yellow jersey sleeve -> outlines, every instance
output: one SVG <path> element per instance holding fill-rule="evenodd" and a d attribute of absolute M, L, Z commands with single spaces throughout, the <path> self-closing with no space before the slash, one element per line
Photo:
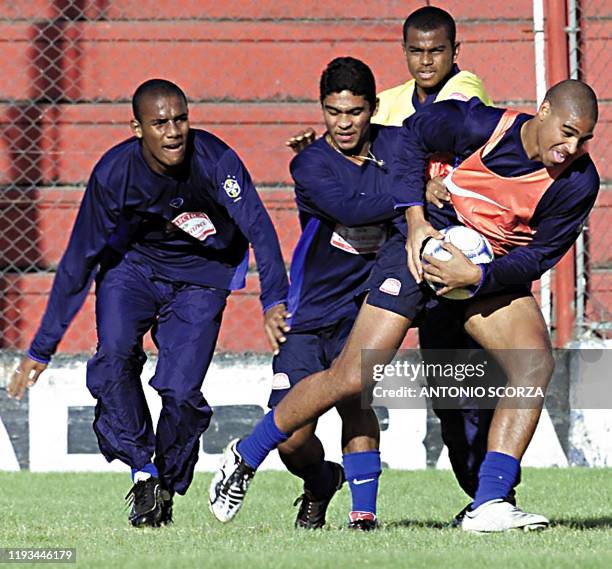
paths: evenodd
<path fill-rule="evenodd" d="M 414 78 L 404 84 L 382 91 L 378 96 L 379 102 L 377 110 L 372 118 L 371 123 L 387 126 L 401 126 L 404 120 L 415 112 L 412 100 L 415 84 Z M 449 99 L 468 100 L 473 97 L 478 97 L 485 105 L 493 105 L 492 100 L 486 92 L 481 79 L 470 71 L 461 71 L 448 80 L 441 90 L 436 98 L 436 102 Z"/>
<path fill-rule="evenodd" d="M 449 99 L 468 100 L 474 97 L 478 97 L 483 103 L 490 106 L 493 102 L 486 92 L 481 79 L 474 74 L 468 71 L 461 71 L 450 78 L 440 91 L 435 102 Z"/>
<path fill-rule="evenodd" d="M 377 110 L 371 120 L 372 123 L 387 126 L 401 126 L 404 119 L 415 112 L 412 102 L 412 96 L 414 89 L 415 82 L 413 78 L 410 81 L 395 87 L 385 90 L 378 94 L 379 101 Z"/>

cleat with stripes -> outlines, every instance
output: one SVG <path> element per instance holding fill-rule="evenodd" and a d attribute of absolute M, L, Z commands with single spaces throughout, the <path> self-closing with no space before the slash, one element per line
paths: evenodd
<path fill-rule="evenodd" d="M 246 463 L 236 448 L 239 439 L 234 439 L 225 449 L 221 466 L 213 477 L 209 490 L 209 507 L 216 519 L 223 523 L 229 522 L 236 516 L 242 505 L 250 483 L 255 474 L 255 470 Z"/>
<path fill-rule="evenodd" d="M 126 496 L 127 504 L 130 509 L 128 517 L 130 524 L 135 527 L 157 527 L 161 524 L 162 510 L 161 486 L 158 478 L 151 476 L 145 480 L 141 480 L 135 483 Z"/>

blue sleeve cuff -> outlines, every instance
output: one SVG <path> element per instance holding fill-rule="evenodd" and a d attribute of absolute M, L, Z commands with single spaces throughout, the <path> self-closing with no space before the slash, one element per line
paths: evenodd
<path fill-rule="evenodd" d="M 282 299 L 284 300 L 280 300 L 267 304 L 263 304 L 263 311 L 264 313 L 274 306 L 281 304 L 287 304 L 287 299 Z"/>
<path fill-rule="evenodd" d="M 479 282 L 472 296 L 475 296 L 480 290 L 483 286 L 486 277 L 488 264 L 490 263 L 481 263 L 483 264 L 478 264 L 481 270 L 481 277 Z"/>
<path fill-rule="evenodd" d="M 44 358 L 36 356 L 32 353 L 31 349 L 27 351 L 27 356 L 31 359 L 37 362 L 41 363 L 46 364 L 50 363 L 51 359 L 52 358 Z"/>
<path fill-rule="evenodd" d="M 393 206 L 395 210 L 400 209 L 405 209 L 409 207 L 416 206 L 425 206 L 424 202 L 400 202 L 402 203 L 397 203 Z"/>

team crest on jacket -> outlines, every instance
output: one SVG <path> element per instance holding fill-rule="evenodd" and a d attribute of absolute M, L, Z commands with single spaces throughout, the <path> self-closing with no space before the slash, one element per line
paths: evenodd
<path fill-rule="evenodd" d="M 223 187 L 227 195 L 232 199 L 238 198 L 241 192 L 241 188 L 237 180 L 232 176 L 228 175 L 224 183 Z"/>

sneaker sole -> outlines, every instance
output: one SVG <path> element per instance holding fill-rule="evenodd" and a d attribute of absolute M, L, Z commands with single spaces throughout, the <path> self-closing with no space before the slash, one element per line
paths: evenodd
<path fill-rule="evenodd" d="M 159 528 L 163 523 L 159 520 L 148 520 L 145 516 L 141 516 L 141 517 L 133 521 L 129 521 L 130 525 L 135 528 L 148 528 L 146 527 L 155 528 Z"/>
<path fill-rule="evenodd" d="M 540 523 L 536 523 L 518 527 L 510 528 L 506 530 L 486 530 L 468 529 L 460 528 L 467 533 L 475 534 L 480 535 L 485 535 L 495 533 L 502 533 L 510 531 L 515 531 L 532 532 L 542 531 L 548 528 L 550 524 Z"/>

